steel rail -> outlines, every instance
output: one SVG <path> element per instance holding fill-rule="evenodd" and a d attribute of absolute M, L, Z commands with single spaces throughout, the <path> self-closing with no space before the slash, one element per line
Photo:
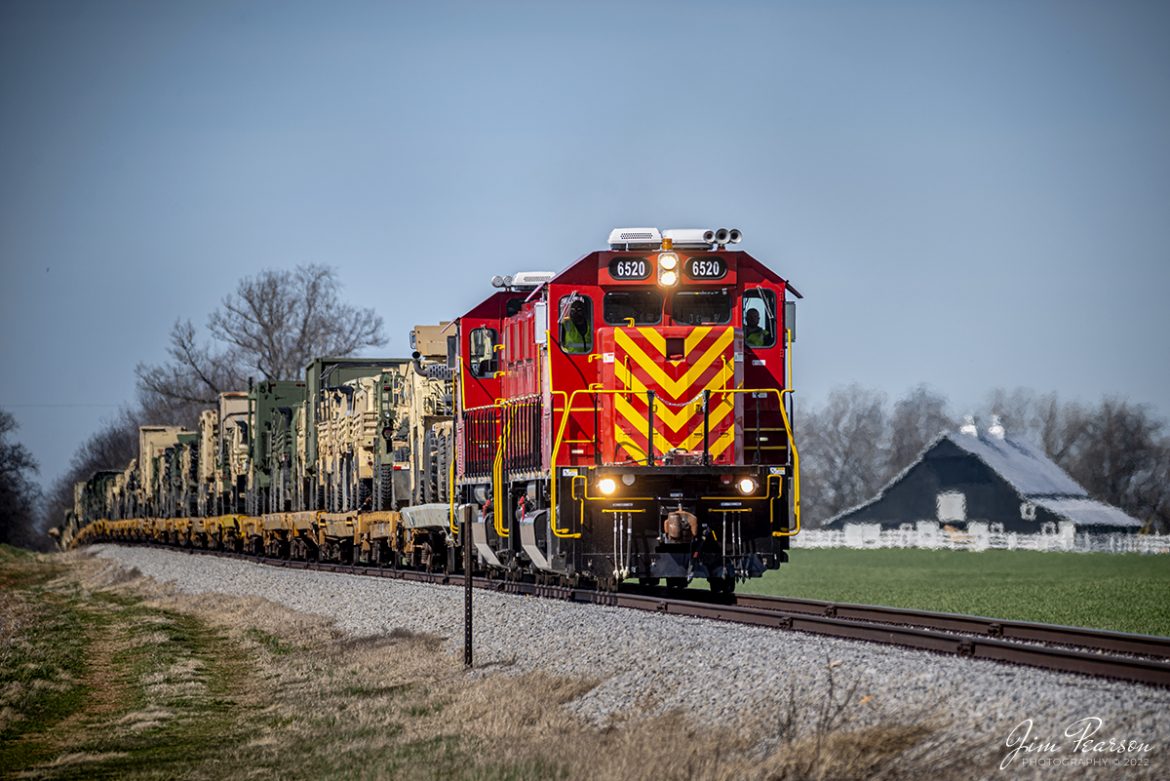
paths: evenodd
<path fill-rule="evenodd" d="M 1123 654 L 1131 654 L 1170 658 L 1170 638 L 1150 635 L 959 614 L 934 612 L 912 609 L 749 594 L 741 594 L 734 597 L 737 606 L 871 622 L 890 623 L 1008 640 L 1059 645 Z"/>
<path fill-rule="evenodd" d="M 680 598 L 647 592 L 643 589 L 615 592 L 539 584 L 529 581 L 478 577 L 472 582 L 476 588 L 507 593 L 728 622 L 743 625 L 795 631 L 1028 666 L 1043 669 L 1170 687 L 1170 639 L 1097 630 L 891 608 L 749 595 L 736 596 L 732 605 L 726 600 Z M 133 543 L 170 551 L 226 557 L 277 567 L 387 578 L 442 585 L 462 580 L 461 576 L 383 566 L 280 559 L 202 548 L 179 548 L 153 543 Z M 1101 645 L 1110 637 L 1121 638 L 1142 651 L 1119 651 L 1117 647 Z M 1007 635 L 994 635 L 1007 628 Z M 1115 655 L 1119 653 L 1137 653 L 1142 655 Z"/>

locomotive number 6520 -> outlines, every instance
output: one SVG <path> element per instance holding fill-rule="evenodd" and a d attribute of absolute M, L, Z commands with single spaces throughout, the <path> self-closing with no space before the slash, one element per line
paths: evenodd
<path fill-rule="evenodd" d="M 692 279 L 702 280 L 719 279 L 726 275 L 727 269 L 726 262 L 722 258 L 707 257 L 691 258 L 686 265 L 687 275 Z"/>
<path fill-rule="evenodd" d="M 646 258 L 615 258 L 610 262 L 609 271 L 612 278 L 616 280 L 644 280 L 650 276 L 650 266 Z"/>

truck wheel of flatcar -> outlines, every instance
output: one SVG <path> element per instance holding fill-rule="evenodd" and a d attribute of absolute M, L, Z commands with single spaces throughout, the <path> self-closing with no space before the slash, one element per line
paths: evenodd
<path fill-rule="evenodd" d="M 688 583 L 688 579 L 685 577 L 668 577 L 666 580 L 666 587 L 669 589 L 682 589 L 687 587 Z"/>
<path fill-rule="evenodd" d="M 652 587 L 656 587 L 660 585 L 661 579 L 656 577 L 642 577 L 638 579 L 641 586 Z"/>

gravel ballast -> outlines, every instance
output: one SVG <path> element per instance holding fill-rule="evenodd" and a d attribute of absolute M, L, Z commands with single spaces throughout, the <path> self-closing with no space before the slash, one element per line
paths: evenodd
<path fill-rule="evenodd" d="M 1091 716 L 1103 720 L 1097 739 L 1137 740 L 1152 747 L 1141 756 L 1160 766 L 1166 761 L 1170 690 L 818 636 L 476 590 L 475 595 L 475 661 L 482 674 L 537 671 L 593 680 L 598 685 L 568 706 L 589 721 L 602 725 L 678 709 L 700 722 L 749 729 L 781 716 L 793 698 L 806 705 L 853 690 L 857 721 L 926 717 L 946 726 L 947 733 L 1004 746 L 1010 732 L 1028 718 L 1033 722 L 1032 738 L 1062 742 L 1070 753 L 1074 737 L 1062 737 L 1068 726 Z M 303 570 L 287 570 L 246 561 L 148 548 L 100 545 L 91 549 L 96 555 L 188 593 L 208 592 L 259 597 L 298 611 L 331 617 L 342 631 L 358 636 L 385 635 L 397 629 L 445 637 L 448 652 L 462 654 L 462 588 Z"/>

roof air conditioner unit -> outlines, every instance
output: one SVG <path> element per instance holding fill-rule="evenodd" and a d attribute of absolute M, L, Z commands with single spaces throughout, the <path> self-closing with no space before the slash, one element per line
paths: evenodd
<path fill-rule="evenodd" d="M 513 274 L 511 278 L 510 287 L 515 288 L 535 288 L 551 280 L 556 276 L 556 272 L 546 271 L 524 271 Z"/>
<path fill-rule="evenodd" d="M 662 236 L 658 228 L 648 227 L 640 228 L 616 228 L 610 233 L 608 243 L 613 250 L 631 249 L 657 249 L 661 244 Z"/>

